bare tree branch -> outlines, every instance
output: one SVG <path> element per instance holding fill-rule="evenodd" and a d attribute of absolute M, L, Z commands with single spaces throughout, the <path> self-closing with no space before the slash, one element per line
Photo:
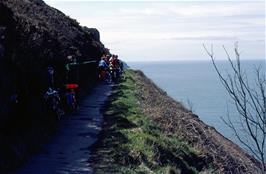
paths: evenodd
<path fill-rule="evenodd" d="M 249 82 L 250 79 L 247 76 L 245 71 L 241 68 L 240 54 L 238 50 L 238 45 L 239 44 L 235 43 L 234 53 L 235 57 L 235 60 L 233 60 L 224 45 L 223 48 L 227 58 L 233 73 L 228 73 L 225 75 L 222 74 L 216 63 L 212 44 L 210 50 L 203 44 L 204 49 L 210 58 L 217 74 L 222 84 L 226 90 L 233 101 L 239 116 L 240 121 L 239 121 L 238 125 L 234 122 L 233 122 L 228 113 L 227 120 L 222 119 L 226 124 L 233 132 L 236 137 L 243 146 L 249 150 L 255 157 L 261 161 L 261 169 L 262 173 L 266 172 L 265 156 L 266 132 L 266 94 L 265 90 L 266 84 L 265 76 L 261 75 L 263 73 L 261 68 L 256 68 L 255 74 L 256 76 L 255 82 L 256 80 L 255 86 L 250 87 Z M 239 131 L 239 126 L 240 126 L 243 131 Z"/>

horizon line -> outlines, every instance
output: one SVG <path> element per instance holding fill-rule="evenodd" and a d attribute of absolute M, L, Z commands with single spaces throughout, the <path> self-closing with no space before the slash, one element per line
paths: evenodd
<path fill-rule="evenodd" d="M 44 0 L 44 2 L 50 2 L 54 3 L 61 2 L 237 2 L 266 2 L 263 0 L 253 0 L 255 1 L 249 0 L 165 0 L 167 1 L 159 0 L 98 0 L 100 1 L 92 0 L 76 0 L 78 1 L 72 0 Z"/>
<path fill-rule="evenodd" d="M 127 63 L 128 62 L 174 62 L 189 61 L 211 61 L 211 59 L 181 59 L 177 60 L 175 59 L 159 60 L 131 60 L 127 61 L 122 59 L 121 60 Z M 257 58 L 255 59 L 240 59 L 240 61 L 262 61 L 264 60 L 266 64 L 266 59 L 264 58 Z M 226 61 L 229 59 L 216 59 L 216 61 Z"/>

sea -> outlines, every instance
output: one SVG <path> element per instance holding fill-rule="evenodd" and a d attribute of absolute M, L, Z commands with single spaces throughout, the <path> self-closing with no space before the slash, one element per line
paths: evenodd
<path fill-rule="evenodd" d="M 129 67 L 133 69 L 138 69 L 142 71 L 170 96 L 177 101 L 182 102 L 185 106 L 193 111 L 203 121 L 207 124 L 214 127 L 219 132 L 229 139 L 243 147 L 241 143 L 237 139 L 230 128 L 225 123 L 222 119 L 227 120 L 229 116 L 231 120 L 237 122 L 239 117 L 238 113 L 234 104 L 221 82 L 211 61 L 162 61 L 160 62 L 128 62 Z M 252 87 L 255 84 L 254 79 L 256 78 L 255 73 L 256 67 L 260 67 L 265 75 L 265 60 L 261 59 L 255 60 L 241 60 L 241 66 L 243 71 L 247 76 Z M 217 60 L 216 63 L 223 75 L 230 74 L 232 73 L 229 62 L 225 60 Z M 241 127 L 238 128 L 241 132 Z"/>

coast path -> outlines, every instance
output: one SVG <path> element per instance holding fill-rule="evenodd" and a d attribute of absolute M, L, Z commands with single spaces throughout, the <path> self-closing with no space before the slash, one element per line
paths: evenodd
<path fill-rule="evenodd" d="M 43 149 L 41 153 L 34 156 L 20 169 L 15 174 L 83 174 L 88 174 L 92 173 L 92 169 L 88 161 L 91 153 L 90 148 L 96 141 L 101 128 L 103 117 L 100 111 L 104 104 L 107 98 L 111 91 L 111 85 L 104 85 L 100 84 L 93 88 L 90 94 L 81 102 L 79 111 L 61 120 L 59 128 L 57 133 L 48 144 L 44 145 Z"/>

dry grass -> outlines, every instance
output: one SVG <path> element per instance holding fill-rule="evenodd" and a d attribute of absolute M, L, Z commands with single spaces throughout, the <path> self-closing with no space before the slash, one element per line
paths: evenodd
<path fill-rule="evenodd" d="M 206 162 L 212 165 L 212 167 L 216 173 L 235 173 L 233 174 L 242 173 L 259 173 L 258 162 L 239 147 L 216 131 L 214 128 L 203 123 L 198 117 L 183 106 L 168 96 L 165 92 L 160 89 L 140 71 L 133 71 L 134 79 L 138 85 L 142 86 L 142 91 L 138 91 L 141 99 L 141 105 L 145 115 L 147 115 L 163 129 L 170 134 L 175 134 L 181 137 L 194 147 L 200 151 L 205 158 Z"/>

